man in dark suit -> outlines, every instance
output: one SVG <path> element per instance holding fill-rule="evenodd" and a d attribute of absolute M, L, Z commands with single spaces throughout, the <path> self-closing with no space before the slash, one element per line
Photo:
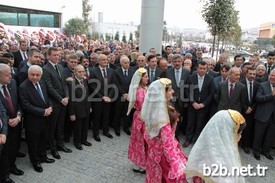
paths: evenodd
<path fill-rule="evenodd" d="M 236 110 L 241 113 L 244 108 L 245 102 L 245 100 L 247 96 L 246 90 L 244 85 L 238 81 L 240 77 L 241 71 L 240 69 L 236 67 L 232 67 L 229 71 L 229 76 L 228 80 L 219 84 L 217 92 L 218 111 L 220 110 L 224 110 L 231 109 Z"/>
<path fill-rule="evenodd" d="M 268 74 L 266 72 L 266 68 L 263 64 L 259 64 L 256 68 L 256 76 L 255 80 L 260 83 L 267 81 L 268 81 Z"/>
<path fill-rule="evenodd" d="M 74 74 L 74 69 L 75 67 L 78 63 L 78 56 L 75 54 L 71 54 L 70 56 L 69 54 L 67 61 L 66 60 L 67 67 L 63 69 L 64 78 L 65 76 L 67 86 L 70 85 L 73 80 Z M 70 120 L 69 110 L 67 106 L 66 111 L 66 112 L 64 124 L 64 140 L 65 142 L 69 142 L 71 137 L 72 133 L 73 126 Z"/>
<path fill-rule="evenodd" d="M 73 125 L 74 145 L 76 149 L 81 150 L 83 149 L 81 145 L 82 144 L 86 146 L 91 146 L 92 144 L 91 143 L 87 141 L 88 132 L 89 118 L 89 114 L 91 110 L 91 108 L 90 101 L 88 101 L 89 93 L 88 84 L 88 80 L 84 80 L 85 74 L 84 68 L 82 65 L 78 65 L 74 67 L 74 76 L 72 81 L 68 84 L 70 96 L 70 100 L 68 106 L 68 110 L 70 118 L 70 121 Z"/>
<path fill-rule="evenodd" d="M 19 68 L 19 63 L 24 60 L 27 60 L 28 59 L 27 52 L 27 41 L 25 40 L 20 40 L 19 43 L 19 50 L 15 52 L 13 52 L 14 58 L 14 66 L 15 68 Z"/>
<path fill-rule="evenodd" d="M 6 113 L 6 111 L 1 101 L 0 102 L 0 156 L 1 158 L 2 147 L 3 149 L 3 144 L 7 143 L 6 142 L 6 140 L 8 129 L 8 117 Z"/>
<path fill-rule="evenodd" d="M 198 64 L 198 63 L 202 61 L 202 57 L 203 53 L 201 49 L 198 49 L 197 51 L 196 49 L 195 56 L 192 60 L 192 67 L 191 68 L 192 72 L 195 71 L 196 71 Z"/>
<path fill-rule="evenodd" d="M 215 91 L 214 81 L 213 77 L 206 74 L 207 72 L 207 63 L 203 61 L 202 61 L 198 63 L 197 72 L 196 74 L 193 74 L 188 77 L 186 84 L 190 85 L 189 86 L 189 90 L 185 90 L 187 98 L 189 98 L 188 109 L 188 116 L 186 134 L 186 141 L 182 146 L 187 147 L 192 140 L 196 141 L 207 122 L 208 118 L 209 106 L 213 98 Z"/>
<path fill-rule="evenodd" d="M 68 103 L 68 98 L 69 94 L 65 78 L 63 72 L 63 68 L 59 63 L 58 65 L 59 59 L 59 52 L 57 48 L 51 47 L 48 50 L 48 54 L 49 60 L 43 68 L 43 73 L 42 77 L 46 83 L 49 98 L 52 103 L 53 107 L 53 111 L 50 117 L 49 128 L 49 143 L 52 154 L 54 158 L 59 159 L 61 158 L 57 150 L 61 150 L 67 153 L 73 152 L 64 146 L 63 137 L 64 139 L 64 123 L 65 117 L 66 107 Z"/>
<path fill-rule="evenodd" d="M 20 85 L 19 89 L 19 93 L 21 101 L 22 110 L 24 111 L 24 123 L 26 131 L 26 140 L 28 148 L 29 157 L 35 171 L 42 172 L 43 170 L 40 163 L 44 162 L 49 163 L 53 163 L 55 160 L 47 157 L 46 152 L 46 146 L 48 134 L 48 117 L 52 114 L 52 109 L 51 104 L 48 98 L 47 91 L 45 83 L 40 80 L 42 76 L 42 67 L 35 65 L 31 65 L 28 71 L 28 78 Z"/>
<path fill-rule="evenodd" d="M 221 53 L 223 54 L 220 54 L 219 59 L 215 66 L 213 70 L 217 72 L 219 72 L 221 70 L 221 66 L 224 66 L 222 65 L 227 64 L 228 58 L 228 57 L 225 53 Z"/>
<path fill-rule="evenodd" d="M 275 70 L 271 70 L 270 73 L 269 77 L 269 81 L 261 83 L 256 95 L 257 108 L 254 116 L 256 120 L 255 125 L 255 134 L 253 146 L 254 157 L 258 160 L 260 160 L 260 153 L 261 153 L 266 156 L 267 159 L 273 160 L 273 158 L 270 154 L 270 150 L 272 146 L 273 141 L 275 138 L 275 83 Z"/>
<path fill-rule="evenodd" d="M 191 72 L 187 70 L 182 67 L 182 65 L 183 61 L 181 55 L 177 54 L 176 53 L 173 57 L 172 61 L 173 67 L 167 70 L 166 73 L 166 77 L 170 79 L 172 82 L 172 87 L 174 91 L 173 96 L 173 102 L 176 109 L 181 115 L 182 119 L 181 124 L 177 125 L 176 136 L 177 138 L 181 130 L 183 133 L 185 133 L 185 131 L 187 120 L 187 102 L 188 100 L 184 98 L 184 91 L 186 88 L 186 83 L 187 79 Z"/>
<path fill-rule="evenodd" d="M 265 63 L 266 71 L 267 75 L 269 75 L 271 70 L 274 69 L 275 65 L 275 52 L 269 52 L 267 56 L 267 63 Z"/>
<path fill-rule="evenodd" d="M 243 130 L 242 135 L 241 141 L 242 149 L 243 147 L 245 153 L 250 154 L 250 149 L 248 148 L 252 147 L 253 140 L 254 134 L 254 122 L 255 124 L 254 116 L 256 108 L 256 99 L 255 101 L 257 91 L 260 85 L 256 80 L 255 82 L 256 73 L 256 69 L 252 67 L 251 67 L 247 69 L 246 78 L 242 80 L 239 81 L 244 84 L 246 89 L 247 95 L 247 97 L 245 101 L 244 110 L 242 113 L 246 121 L 246 128 Z"/>
<path fill-rule="evenodd" d="M 20 139 L 21 119 L 21 111 L 19 107 L 18 99 L 17 95 L 17 88 L 15 80 L 11 79 L 11 70 L 9 66 L 5 64 L 0 64 L 0 99 L 6 111 L 9 118 L 8 123 L 8 130 L 7 143 L 3 146 L 2 153 L 0 159 L 0 181 L 7 182 L 13 182 L 9 177 L 9 173 L 12 173 L 16 175 L 22 175 L 25 173 L 16 167 L 15 163 L 18 151 L 18 147 Z"/>
<path fill-rule="evenodd" d="M 38 65 L 40 62 L 40 51 L 36 48 L 31 48 L 28 53 L 28 58 L 27 62 L 20 71 L 18 75 L 18 86 L 24 81 L 28 78 L 28 70 L 31 65 Z"/>
<path fill-rule="evenodd" d="M 149 78 L 149 84 L 158 79 L 159 79 L 160 75 L 162 74 L 162 70 L 161 69 L 157 67 L 157 59 L 155 55 L 149 55 L 148 58 L 148 65 L 147 70 Z"/>
<path fill-rule="evenodd" d="M 109 132 L 108 124 L 109 120 L 110 104 L 113 99 L 117 97 L 118 97 L 118 90 L 115 86 L 115 71 L 109 68 L 107 68 L 108 61 L 107 60 L 107 56 L 101 53 L 98 57 L 98 62 L 99 66 L 92 70 L 91 79 L 93 79 L 91 83 L 90 84 L 91 90 L 94 94 L 94 98 L 92 98 L 93 116 L 93 131 L 94 139 L 99 142 L 101 141 L 101 140 L 99 136 L 99 131 L 100 125 L 102 125 L 103 133 L 103 135 L 109 138 L 113 138 L 113 137 Z"/>
<path fill-rule="evenodd" d="M 128 106 L 129 102 L 127 101 L 128 95 L 129 86 L 131 82 L 132 77 L 134 73 L 134 72 L 130 67 L 129 69 L 130 62 L 129 58 L 127 56 L 123 56 L 120 58 L 120 62 L 121 68 L 115 70 L 116 76 L 116 86 L 117 86 L 119 90 L 119 94 L 117 99 L 115 102 L 115 116 L 114 123 L 115 135 L 120 136 L 120 124 L 121 117 L 123 120 L 123 126 L 125 133 L 129 135 L 131 134 L 129 128 L 131 125 L 130 117 L 126 115 L 127 113 Z"/>
<path fill-rule="evenodd" d="M 85 72 L 85 76 L 87 80 L 89 80 L 92 70 L 91 66 L 90 68 L 89 65 L 89 58 L 86 56 L 84 55 L 80 57 L 80 63 L 84 68 Z"/>

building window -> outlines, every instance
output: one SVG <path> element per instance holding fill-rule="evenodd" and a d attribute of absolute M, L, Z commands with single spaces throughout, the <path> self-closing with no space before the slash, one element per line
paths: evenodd
<path fill-rule="evenodd" d="M 17 13 L 16 13 L 0 12 L 0 22 L 4 23 L 2 24 L 11 25 L 17 25 Z"/>
<path fill-rule="evenodd" d="M 21 26 L 28 26 L 28 14 L 24 13 L 18 13 L 18 25 Z"/>
<path fill-rule="evenodd" d="M 30 14 L 30 26 L 39 27 L 54 27 L 54 15 L 44 14 Z"/>

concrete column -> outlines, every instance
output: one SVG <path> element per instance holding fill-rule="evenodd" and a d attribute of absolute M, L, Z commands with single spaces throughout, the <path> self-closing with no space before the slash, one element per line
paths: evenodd
<path fill-rule="evenodd" d="M 140 35 L 140 39 L 139 46 L 140 53 L 148 53 L 150 48 L 155 48 L 157 53 L 161 53 L 162 40 L 163 30 L 164 5 L 165 0 L 142 0 L 141 15 Z"/>

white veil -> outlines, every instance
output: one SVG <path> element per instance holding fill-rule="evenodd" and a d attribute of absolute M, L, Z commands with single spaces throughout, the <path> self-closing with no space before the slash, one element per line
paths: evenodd
<path fill-rule="evenodd" d="M 147 70 L 143 68 L 139 68 L 138 71 L 137 69 L 133 76 L 129 87 L 128 98 L 129 103 L 128 108 L 127 115 L 129 115 L 131 111 L 134 106 L 136 99 L 136 93 L 137 89 L 139 86 L 140 81 L 142 77 L 142 74 L 146 72 L 147 72 Z"/>
<path fill-rule="evenodd" d="M 149 134 L 150 138 L 156 137 L 159 133 L 159 130 L 164 126 L 169 123 L 169 117 L 167 107 L 167 103 L 165 87 L 166 85 L 171 83 L 171 80 L 164 78 L 162 78 L 151 83 L 147 91 L 142 108 L 141 113 L 141 119 L 145 122 L 146 128 L 146 132 Z"/>
<path fill-rule="evenodd" d="M 219 166 L 220 164 L 227 168 L 227 170 L 231 173 L 232 167 L 241 167 L 241 163 L 239 155 L 237 137 L 238 136 L 237 132 L 241 123 L 235 122 L 234 117 L 238 116 L 240 120 L 244 121 L 243 117 L 236 111 L 231 110 L 223 110 L 218 112 L 212 117 L 203 130 L 194 146 L 191 151 L 188 158 L 187 166 L 184 172 L 186 173 L 188 180 L 192 180 L 191 177 L 195 176 L 199 176 L 206 182 L 214 182 L 231 183 L 235 182 L 241 183 L 245 182 L 244 177 L 240 176 L 204 176 L 203 173 L 204 173 L 203 168 L 207 166 L 211 168 L 213 174 L 214 167 L 213 169 L 214 164 Z M 235 116 L 232 116 L 232 111 Z"/>

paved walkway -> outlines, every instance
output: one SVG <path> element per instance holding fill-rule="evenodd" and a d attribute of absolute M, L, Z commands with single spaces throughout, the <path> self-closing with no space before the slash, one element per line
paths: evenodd
<path fill-rule="evenodd" d="M 83 146 L 84 150 L 80 151 L 73 147 L 72 143 L 68 143 L 67 146 L 73 150 L 73 153 L 66 154 L 60 151 L 61 159 L 52 164 L 43 163 L 42 166 L 44 170 L 43 173 L 38 173 L 34 171 L 28 158 L 17 158 L 17 164 L 18 168 L 24 170 L 25 174 L 22 176 L 17 176 L 11 175 L 11 178 L 17 183 L 54 183 L 106 183 L 104 182 L 113 183 L 142 183 L 145 179 L 145 175 L 133 173 L 131 169 L 131 163 L 127 158 L 127 151 L 129 139 L 129 136 L 122 132 L 120 137 L 114 136 L 114 139 L 109 139 L 101 135 L 102 142 L 97 142 L 92 139 L 92 133 L 89 131 L 89 141 L 94 144 L 90 147 Z M 252 167 L 256 167 L 258 163 L 262 166 L 268 166 L 268 170 L 266 176 L 262 177 L 249 177 L 245 180 L 250 183 L 275 183 L 275 160 L 271 161 L 262 156 L 260 161 L 255 160 L 252 154 L 248 155 L 244 154 L 240 148 L 241 157 L 245 167 L 249 162 Z M 25 153 L 27 152 L 25 143 L 23 141 L 21 151 Z M 190 151 L 191 147 L 183 148 L 183 150 L 187 155 Z M 271 150 L 271 154 L 275 157 L 275 150 Z M 110 132 L 114 135 L 114 131 Z M 48 157 L 52 157 L 49 153 Z M 182 138 L 181 143 L 182 145 L 183 139 Z"/>

